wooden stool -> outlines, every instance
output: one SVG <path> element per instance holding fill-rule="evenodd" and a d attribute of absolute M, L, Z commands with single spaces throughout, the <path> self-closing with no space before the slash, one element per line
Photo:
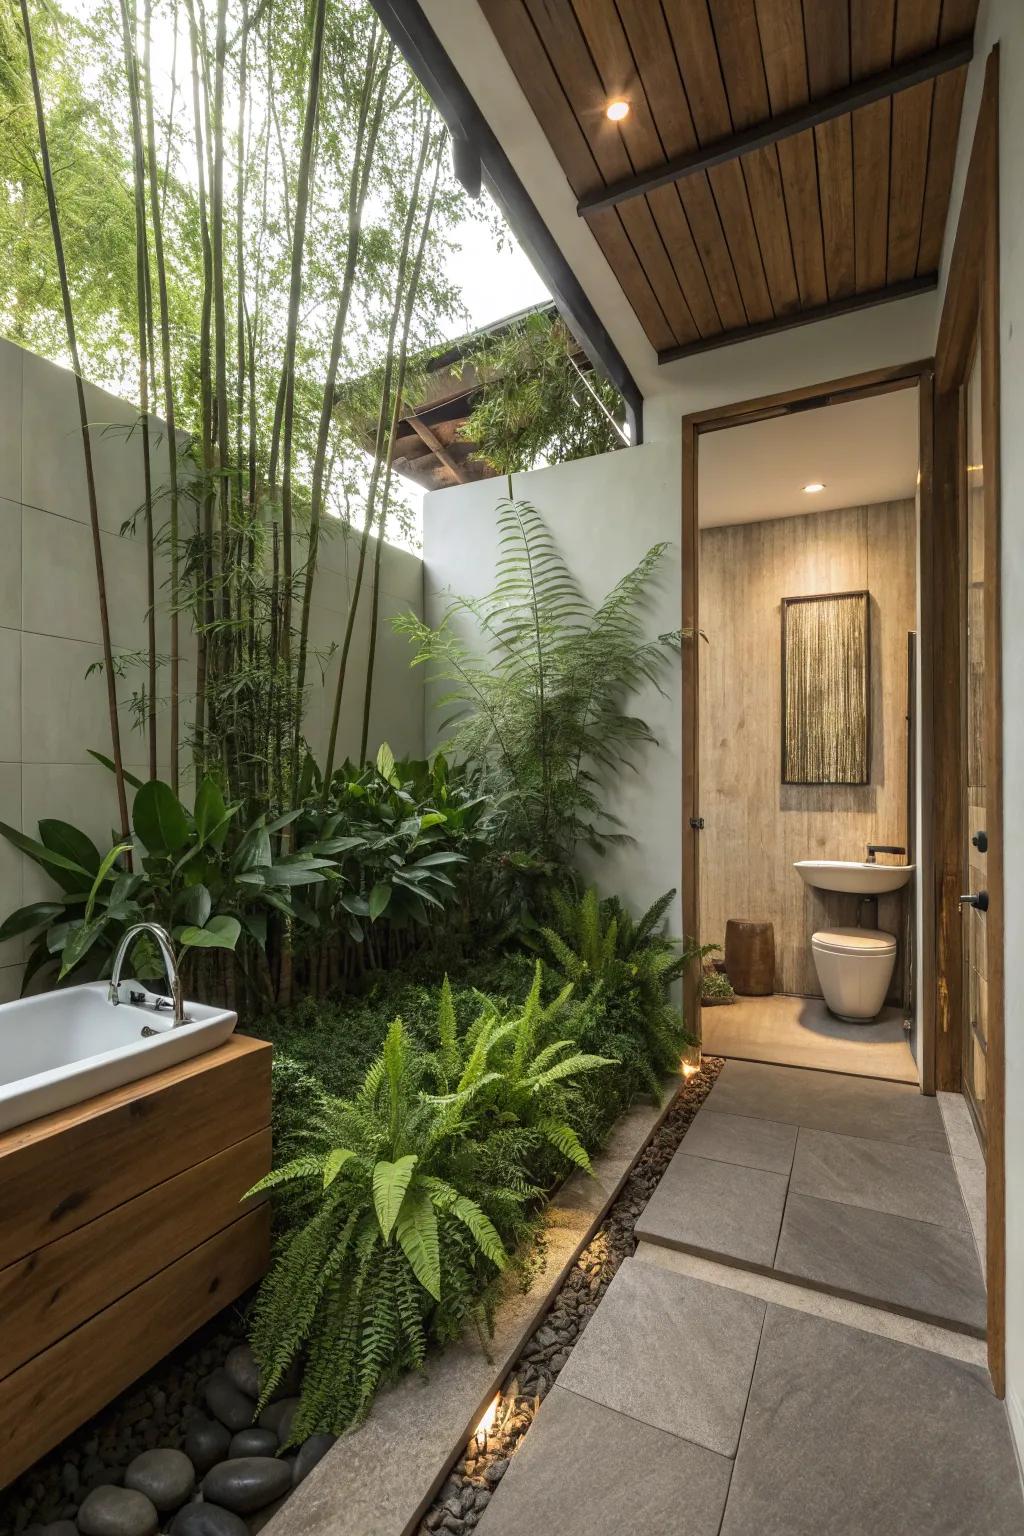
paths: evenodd
<path fill-rule="evenodd" d="M 774 989 L 775 965 L 774 931 L 772 922 L 729 919 L 726 926 L 725 949 L 725 969 L 735 992 L 740 995 L 753 996 L 771 995 Z"/>

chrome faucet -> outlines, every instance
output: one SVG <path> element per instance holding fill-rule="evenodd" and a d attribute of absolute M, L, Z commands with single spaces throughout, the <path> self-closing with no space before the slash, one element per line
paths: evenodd
<path fill-rule="evenodd" d="M 120 979 L 125 957 L 133 940 L 142 933 L 149 933 L 155 939 L 163 960 L 166 977 L 169 984 L 173 1014 L 173 1027 L 189 1022 L 184 1012 L 180 977 L 171 939 L 165 929 L 153 922 L 142 922 L 131 927 L 124 933 L 115 952 L 110 983 L 108 989 L 108 1001 L 114 1006 L 120 1005 Z M 154 1006 L 158 1008 L 167 1006 L 167 1000 L 160 998 Z"/>

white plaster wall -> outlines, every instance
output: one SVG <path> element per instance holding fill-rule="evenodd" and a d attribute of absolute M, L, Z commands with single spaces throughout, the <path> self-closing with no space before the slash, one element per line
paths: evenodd
<path fill-rule="evenodd" d="M 680 499 L 678 444 L 657 443 L 513 476 L 513 495 L 531 500 L 546 520 L 587 597 L 597 602 L 655 542 L 669 542 L 645 618 L 651 636 L 681 627 L 680 549 L 679 545 Z M 679 661 L 669 661 L 664 678 L 664 695 L 649 686 L 636 701 L 636 712 L 648 722 L 660 744 L 639 754 L 637 773 L 625 772 L 609 793 L 608 803 L 636 840 L 587 862 L 588 872 L 606 892 L 618 892 L 639 910 L 669 888 L 679 888 L 681 876 L 681 702 Z M 436 624 L 447 606 L 447 594 L 481 595 L 493 586 L 497 551 L 495 511 L 504 483 L 492 479 L 433 493 L 424 502 L 425 605 L 428 621 Z M 682 917 L 678 897 L 671 924 L 678 933 Z M 437 729 L 438 716 L 429 713 L 428 736 Z"/>
<path fill-rule="evenodd" d="M 74 383 L 71 373 L 0 339 L 0 820 L 35 836 L 39 818 L 53 816 L 82 826 L 102 847 L 117 820 L 113 776 L 89 757 L 89 747 L 110 755 L 105 678 L 85 672 L 102 655 L 94 567 Z M 134 407 L 89 386 L 87 402 L 92 434 L 114 652 L 142 648 L 146 642 L 145 552 L 142 537 L 121 536 L 119 528 L 143 500 L 140 436 L 109 428 L 130 426 L 138 417 Z M 422 610 L 422 564 L 416 556 L 385 546 L 370 750 L 386 738 L 397 752 L 422 753 L 424 721 L 423 679 L 409 670 L 406 645 L 391 632 L 389 617 L 402 609 Z M 347 572 L 355 556 L 341 533 L 325 543 L 311 622 L 313 642 L 325 650 L 342 637 L 352 591 Z M 42 871 L 0 838 L 0 916 L 53 890 Z M 358 751 L 370 595 L 360 599 L 350 686 L 343 710 L 340 752 Z M 309 744 L 322 758 L 338 658 L 327 664 L 326 684 L 310 662 Z M 25 942 L 19 938 L 0 945 L 0 1003 L 18 994 Z M 122 750 L 126 767 L 145 775 L 148 750 L 121 703 Z M 183 690 L 194 675 L 194 640 L 183 624 Z M 160 773 L 170 773 L 167 718 L 160 718 Z M 157 646 L 166 655 L 169 643 L 168 617 L 158 600 Z M 156 447 L 156 482 L 162 481 L 165 446 Z M 119 696 L 126 702 L 136 680 L 119 684 Z"/>
<path fill-rule="evenodd" d="M 976 25 L 974 60 L 970 68 L 942 266 L 942 280 L 945 284 L 987 58 L 994 43 L 1000 49 L 999 116 L 1001 455 L 1003 712 L 1006 1092 L 1007 1406 L 1019 1454 L 1024 1461 L 1024 1113 L 1024 950 L 1019 939 L 1024 932 L 1024 694 L 1020 683 L 1024 672 L 1024 314 L 1024 0 L 982 0 Z"/>

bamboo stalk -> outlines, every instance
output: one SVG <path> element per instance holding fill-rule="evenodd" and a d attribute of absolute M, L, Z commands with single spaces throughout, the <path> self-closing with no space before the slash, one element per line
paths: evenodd
<path fill-rule="evenodd" d="M 146 0 L 143 69 L 149 178 L 150 208 L 159 305 L 163 404 L 168 446 L 168 479 L 170 506 L 168 531 L 170 578 L 169 592 L 170 632 L 169 730 L 171 787 L 177 793 L 179 784 L 180 643 L 179 620 L 179 508 L 177 440 L 166 264 L 164 251 L 162 197 L 158 179 L 151 69 L 151 0 Z M 177 45 L 177 10 L 175 6 L 175 61 Z M 172 82 L 172 107 L 176 88 L 176 75 Z"/>
<path fill-rule="evenodd" d="M 423 260 L 433 216 L 442 160 L 443 137 L 439 137 L 433 180 L 427 203 L 406 297 L 386 468 L 377 541 L 374 558 L 367 664 L 364 687 L 364 697 L 359 762 L 365 762 L 367 753 L 378 622 L 381 569 L 393 467 L 394 446 L 402 411 L 402 402 L 408 355 L 408 344 L 413 313 L 421 279 Z"/>
<path fill-rule="evenodd" d="M 333 328 L 330 356 L 323 390 L 318 435 L 313 465 L 308 548 L 300 625 L 295 688 L 296 716 L 293 744 L 293 804 L 297 798 L 300 768 L 299 751 L 303 691 L 305 684 L 309 628 L 325 486 L 325 464 L 336 393 L 338 369 L 360 249 L 361 223 L 394 51 L 393 44 L 387 46 L 372 115 L 370 110 L 379 57 L 377 27 L 375 22 L 364 77 L 349 186 L 346 260 Z"/>
<path fill-rule="evenodd" d="M 322 803 L 326 804 L 335 758 L 342 700 L 369 539 L 375 515 L 376 495 L 379 484 L 386 432 L 389 424 L 391 391 L 395 357 L 394 350 L 399 318 L 402 307 L 410 248 L 421 183 L 431 138 L 428 119 L 417 161 L 413 187 L 404 224 L 395 295 L 390 322 L 374 451 L 374 459 L 367 499 L 367 510 L 361 535 L 354 588 L 351 597 L 341 652 L 322 788 Z"/>
<path fill-rule="evenodd" d="M 47 131 L 27 0 L 20 0 L 20 5 L 36 118 L 43 178 L 60 287 L 65 325 L 75 380 L 82 442 L 97 586 L 113 763 L 122 837 L 127 837 L 129 824 L 125 782 L 122 759 L 105 577 L 90 430 L 58 209 L 49 154 Z"/>
<path fill-rule="evenodd" d="M 133 157 L 133 183 L 136 247 L 136 288 L 138 323 L 138 349 L 145 520 L 147 598 L 147 670 L 148 694 L 146 715 L 150 780 L 157 778 L 156 676 L 157 667 L 155 617 L 156 603 L 152 481 L 149 429 L 150 340 L 149 267 L 146 216 L 146 172 L 139 95 L 138 67 L 133 20 L 127 0 L 120 0 L 124 59 L 129 102 Z"/>

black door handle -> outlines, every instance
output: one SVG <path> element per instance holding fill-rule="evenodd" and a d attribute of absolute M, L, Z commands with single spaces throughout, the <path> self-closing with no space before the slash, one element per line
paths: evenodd
<path fill-rule="evenodd" d="M 692 830 L 704 830 L 705 826 L 705 822 L 703 817 L 691 817 L 689 820 L 689 825 Z"/>
<path fill-rule="evenodd" d="M 971 839 L 972 845 L 980 852 L 985 854 L 988 850 L 988 843 L 987 832 L 984 830 L 979 830 Z"/>
<path fill-rule="evenodd" d="M 981 912 L 986 912 L 989 908 L 989 895 L 985 889 L 975 894 L 964 894 L 959 897 L 959 903 L 960 907 L 970 906 Z"/>

